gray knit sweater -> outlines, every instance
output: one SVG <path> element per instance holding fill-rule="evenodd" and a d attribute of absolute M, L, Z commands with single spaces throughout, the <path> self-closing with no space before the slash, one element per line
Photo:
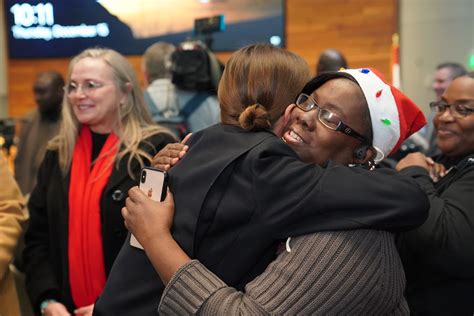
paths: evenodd
<path fill-rule="evenodd" d="M 405 287 L 405 278 L 402 265 L 395 246 L 392 234 L 383 231 L 367 230 L 324 232 L 292 238 L 290 244 L 291 252 L 283 251 L 267 268 L 263 273 L 246 286 L 245 293 L 240 292 L 228 286 L 196 260 L 191 261 L 177 271 L 163 293 L 159 309 L 160 314 L 169 315 L 199 314 L 206 315 L 251 315 L 286 314 L 290 315 L 303 314 L 338 315 L 408 315 L 409 311 L 403 294 Z"/>

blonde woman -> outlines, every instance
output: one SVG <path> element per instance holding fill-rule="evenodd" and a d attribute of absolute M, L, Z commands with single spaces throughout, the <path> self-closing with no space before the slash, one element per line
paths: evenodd
<path fill-rule="evenodd" d="M 48 150 L 38 174 L 38 181 L 29 201 L 31 220 L 25 239 L 26 244 L 24 255 L 28 292 L 37 312 L 47 315 L 91 314 L 94 301 L 101 292 L 113 262 L 123 243 L 127 233 L 120 213 L 125 201 L 127 190 L 134 185 L 137 172 L 145 165 L 149 163 L 155 152 L 174 139 L 167 130 L 153 125 L 142 96 L 138 81 L 131 66 L 123 56 L 113 50 L 96 48 L 85 50 L 71 60 L 66 84 L 60 133 L 48 146 Z"/>

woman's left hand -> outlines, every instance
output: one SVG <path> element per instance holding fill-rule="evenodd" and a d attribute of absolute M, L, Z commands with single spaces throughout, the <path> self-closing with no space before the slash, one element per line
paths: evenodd
<path fill-rule="evenodd" d="M 396 166 L 396 170 L 399 171 L 407 167 L 414 166 L 418 166 L 423 168 L 427 170 L 433 182 L 438 182 L 441 177 L 445 176 L 446 172 L 445 167 L 441 164 L 435 162 L 430 158 L 421 153 L 417 152 L 418 153 L 413 153 L 409 154 L 404 158 L 400 160 Z"/>
<path fill-rule="evenodd" d="M 439 181 L 440 179 L 446 175 L 446 170 L 445 166 L 439 163 L 434 162 L 430 157 L 427 157 L 427 161 L 429 166 L 429 174 L 431 178 L 435 183 Z"/>
<path fill-rule="evenodd" d="M 92 316 L 93 312 L 94 304 L 93 304 L 79 308 L 75 310 L 74 311 L 74 315 L 83 316 Z"/>
<path fill-rule="evenodd" d="M 142 246 L 146 248 L 148 244 L 153 244 L 153 240 L 157 240 L 164 235 L 170 235 L 170 231 L 173 220 L 174 212 L 174 204 L 173 197 L 170 191 L 168 191 L 166 198 L 163 202 L 155 202 L 147 196 L 136 186 L 129 190 L 129 196 L 126 200 L 126 206 L 122 210 L 122 215 L 124 218 L 125 224 L 128 230 L 133 233 Z"/>

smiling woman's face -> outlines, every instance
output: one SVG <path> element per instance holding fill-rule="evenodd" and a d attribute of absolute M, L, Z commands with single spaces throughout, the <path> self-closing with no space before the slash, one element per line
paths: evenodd
<path fill-rule="evenodd" d="M 304 112 L 294 105 L 292 105 L 288 124 L 283 135 L 284 140 L 298 155 L 302 161 L 319 164 L 323 164 L 329 160 L 342 164 L 346 164 L 354 162 L 353 153 L 354 148 L 361 144 L 360 141 L 342 133 L 330 129 L 323 125 L 318 119 L 318 110 L 314 109 L 308 112 Z M 363 117 L 365 103 L 360 88 L 353 82 L 347 79 L 333 79 L 325 83 L 311 94 L 320 107 L 325 108 L 336 114 L 344 123 L 363 135 L 366 134 Z"/>
<path fill-rule="evenodd" d="M 474 115 L 473 113 L 461 118 L 453 117 L 448 107 L 444 112 L 436 114 L 433 121 L 437 131 L 437 143 L 440 150 L 447 156 L 454 158 L 460 158 L 465 156 L 474 152 Z M 442 100 L 450 105 L 461 104 L 468 106 L 470 108 L 474 108 L 474 79 L 469 77 L 460 77 L 454 80 L 442 96 Z"/>
<path fill-rule="evenodd" d="M 70 84 L 75 87 L 74 91 L 68 94 L 68 99 L 76 117 L 81 124 L 88 125 L 95 133 L 110 133 L 118 120 L 118 108 L 120 103 L 125 101 L 125 95 L 117 86 L 114 80 L 113 70 L 103 59 L 86 57 L 80 60 L 73 66 L 70 77 Z M 91 85 L 95 87 L 85 93 L 86 88 Z"/>

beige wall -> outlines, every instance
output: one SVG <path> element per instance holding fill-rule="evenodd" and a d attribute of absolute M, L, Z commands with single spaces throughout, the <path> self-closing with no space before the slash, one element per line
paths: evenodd
<path fill-rule="evenodd" d="M 434 99 L 434 94 L 431 89 L 432 77 L 436 65 L 448 61 L 460 63 L 467 67 L 469 54 L 474 53 L 474 0 L 400 0 L 400 43 L 401 77 L 403 90 L 428 112 L 428 103 Z"/>

